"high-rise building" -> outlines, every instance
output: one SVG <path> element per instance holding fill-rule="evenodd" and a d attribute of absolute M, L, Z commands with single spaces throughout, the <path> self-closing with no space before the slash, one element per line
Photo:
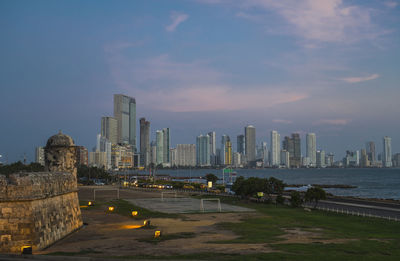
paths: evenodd
<path fill-rule="evenodd" d="M 270 165 L 273 167 L 279 167 L 280 163 L 280 150 L 281 152 L 280 145 L 280 134 L 276 131 L 271 131 L 271 147 L 270 151 L 271 155 L 270 160 Z"/>
<path fill-rule="evenodd" d="M 392 167 L 392 157 L 391 142 L 391 138 L 387 136 L 386 135 L 383 139 L 383 156 L 382 163 L 384 167 Z"/>
<path fill-rule="evenodd" d="M 169 163 L 170 161 L 170 155 L 169 157 L 170 149 L 170 130 L 169 128 L 165 128 L 162 130 L 163 136 L 163 163 Z"/>
<path fill-rule="evenodd" d="M 250 165 L 254 165 L 256 158 L 256 130 L 254 126 L 250 125 L 249 125 L 245 127 L 245 152 L 248 164 Z"/>
<path fill-rule="evenodd" d="M 281 159 L 280 165 L 284 166 L 286 168 L 290 168 L 290 156 L 288 151 L 286 150 L 281 150 L 280 155 L 281 153 L 280 157 L 280 161 Z"/>
<path fill-rule="evenodd" d="M 374 165 L 376 161 L 376 155 L 375 142 L 371 141 L 366 143 L 366 151 L 368 158 L 368 159 L 372 165 Z"/>
<path fill-rule="evenodd" d="M 101 136 L 106 138 L 108 140 L 113 144 L 117 144 L 118 142 L 118 130 L 117 132 L 118 126 L 118 122 L 116 118 L 106 116 L 108 117 L 102 117 L 101 120 Z"/>
<path fill-rule="evenodd" d="M 237 138 L 237 152 L 243 154 L 245 153 L 245 136 L 243 135 L 238 135 Z"/>
<path fill-rule="evenodd" d="M 108 169 L 107 157 L 107 153 L 102 151 L 95 151 L 89 153 L 89 166 L 94 166 L 100 168 Z"/>
<path fill-rule="evenodd" d="M 140 122 L 140 144 L 141 164 L 142 166 L 147 167 L 150 163 L 150 156 L 151 152 L 150 145 L 150 122 L 145 119 L 146 118 L 141 118 L 139 122 Z"/>
<path fill-rule="evenodd" d="M 333 166 L 335 161 L 334 160 L 334 154 L 332 153 L 328 153 L 330 154 L 326 155 L 326 165 L 327 167 L 331 167 Z"/>
<path fill-rule="evenodd" d="M 285 136 L 283 143 L 283 149 L 288 151 L 290 156 L 290 164 L 292 168 L 299 168 L 301 165 L 301 149 L 300 136 L 298 133 L 294 133 L 290 136 L 292 137 Z"/>
<path fill-rule="evenodd" d="M 263 166 L 267 166 L 269 162 L 268 156 L 269 154 L 267 144 L 267 142 L 261 142 L 260 146 L 257 150 L 257 159 L 260 159 L 262 161 L 263 165 Z"/>
<path fill-rule="evenodd" d="M 236 168 L 241 167 L 241 156 L 242 154 L 238 152 L 234 152 L 233 157 L 233 166 Z"/>
<path fill-rule="evenodd" d="M 97 136 L 96 148 L 95 152 L 105 152 L 106 163 L 104 165 L 103 162 L 101 162 L 101 166 L 106 169 L 108 170 L 109 169 L 112 167 L 111 157 L 112 147 L 112 143 L 107 139 L 99 134 Z M 96 156 L 92 156 L 97 160 L 103 159 L 102 156 L 94 155 Z M 95 162 L 96 165 L 100 164 L 99 162 Z"/>
<path fill-rule="evenodd" d="M 396 153 L 393 157 L 393 167 L 400 167 L 400 153 Z"/>
<path fill-rule="evenodd" d="M 294 133 L 293 132 L 292 137 L 294 148 L 294 153 L 292 158 L 291 161 L 292 166 L 295 167 L 299 168 L 301 165 L 301 143 L 300 136 L 298 133 Z"/>
<path fill-rule="evenodd" d="M 156 133 L 156 164 L 158 165 L 163 163 L 164 161 L 163 157 L 164 155 L 163 144 L 164 146 L 163 137 L 163 133 L 161 130 L 157 130 Z"/>
<path fill-rule="evenodd" d="M 343 165 L 346 167 L 357 167 L 361 164 L 359 164 L 360 161 L 359 152 L 358 150 L 356 151 L 346 151 L 346 156 L 343 160 Z"/>
<path fill-rule="evenodd" d="M 211 131 L 213 132 L 209 132 L 208 134 L 210 138 L 210 164 L 214 166 L 215 165 L 217 164 L 216 159 L 216 135 L 215 131 Z"/>
<path fill-rule="evenodd" d="M 157 165 L 157 146 L 155 141 L 152 141 L 150 144 L 151 149 L 150 156 L 150 160 L 151 164 Z"/>
<path fill-rule="evenodd" d="M 170 151 L 170 163 L 171 167 L 177 166 L 177 149 L 175 148 L 171 148 Z"/>
<path fill-rule="evenodd" d="M 117 169 L 127 169 L 132 168 L 136 166 L 137 168 L 137 162 L 135 166 L 135 158 L 137 159 L 138 154 L 136 156 L 133 152 L 133 146 L 129 144 L 114 144 L 112 145 L 111 154 L 111 160 L 112 168 Z"/>
<path fill-rule="evenodd" d="M 117 135 L 118 143 L 127 144 L 131 144 L 133 147 L 135 153 L 137 148 L 136 143 L 136 102 L 134 98 L 125 95 L 119 94 L 114 94 L 114 116 L 117 120 Z"/>
<path fill-rule="evenodd" d="M 306 157 L 308 157 L 310 161 L 310 167 L 315 167 L 316 165 L 316 137 L 315 133 L 308 133 L 306 136 Z"/>
<path fill-rule="evenodd" d="M 201 135 L 196 138 L 196 160 L 197 166 L 210 166 L 210 139 L 209 135 L 204 135 L 206 136 Z"/>
<path fill-rule="evenodd" d="M 222 165 L 226 165 L 226 157 L 225 159 L 226 153 L 225 154 L 226 150 L 226 142 L 229 138 L 229 136 L 224 134 L 223 136 L 222 134 L 221 140 L 220 157 L 220 164 Z"/>
<path fill-rule="evenodd" d="M 86 147 L 82 146 L 77 146 L 76 148 L 77 164 L 78 166 L 83 165 L 87 166 L 89 162 L 88 159 L 88 151 Z"/>
<path fill-rule="evenodd" d="M 364 168 L 366 167 L 370 167 L 370 162 L 368 158 L 368 153 L 367 155 L 366 149 L 362 149 L 361 152 L 360 166 Z"/>
<path fill-rule="evenodd" d="M 322 151 L 318 150 L 316 153 L 316 166 L 319 168 L 324 168 L 326 167 L 325 160 L 325 151 L 321 150 Z"/>
<path fill-rule="evenodd" d="M 194 144 L 177 144 L 176 152 L 177 156 L 176 160 L 177 162 L 177 166 L 188 167 L 192 167 L 196 166 L 196 145 Z"/>
<path fill-rule="evenodd" d="M 233 158 L 232 144 L 229 137 L 228 135 L 227 140 L 225 144 L 225 165 L 232 165 L 232 156 Z"/>
<path fill-rule="evenodd" d="M 35 162 L 41 164 L 43 166 L 45 166 L 45 162 L 44 149 L 43 147 L 36 147 L 35 152 Z"/>

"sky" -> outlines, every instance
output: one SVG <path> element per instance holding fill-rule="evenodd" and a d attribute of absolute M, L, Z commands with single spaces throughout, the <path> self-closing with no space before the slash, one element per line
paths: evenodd
<path fill-rule="evenodd" d="M 382 136 L 392 136 L 392 153 L 400 152 L 400 85 L 400 2 L 392 0 L 188 0 L 76 1 L 40 1 L 0 0 L 0 150 L 1 160 L 11 162 L 23 159 L 25 153 L 28 161 L 34 161 L 34 147 L 45 145 L 47 139 L 61 130 L 72 137 L 77 145 L 93 148 L 100 129 L 101 116 L 113 116 L 113 94 L 121 93 L 135 98 L 137 103 L 137 119 L 144 117 L 151 122 L 152 138 L 157 129 L 170 127 L 172 144 L 195 143 L 196 136 L 216 130 L 219 145 L 221 134 L 229 134 L 235 145 L 237 135 L 244 133 L 244 127 L 249 124 L 256 126 L 257 144 L 265 140 L 270 145 L 270 130 L 277 130 L 283 137 L 294 132 L 301 133 L 304 154 L 305 133 L 312 132 L 317 134 L 317 148 L 335 153 L 337 160 L 344 156 L 345 151 L 364 148 L 367 141 L 375 141 L 378 152 L 382 150 Z"/>

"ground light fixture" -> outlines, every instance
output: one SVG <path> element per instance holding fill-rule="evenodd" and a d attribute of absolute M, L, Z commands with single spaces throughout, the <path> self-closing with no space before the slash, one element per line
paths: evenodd
<path fill-rule="evenodd" d="M 93 206 L 94 205 L 92 201 L 89 201 L 87 205 L 89 206 Z"/>
<path fill-rule="evenodd" d="M 115 209 L 115 207 L 113 206 L 109 206 L 108 209 L 109 212 L 113 212 Z"/>
<path fill-rule="evenodd" d="M 150 220 L 144 220 L 143 226 L 146 227 L 146 226 L 150 226 Z"/>
<path fill-rule="evenodd" d="M 154 238 L 157 238 L 161 237 L 161 231 L 155 231 Z"/>
<path fill-rule="evenodd" d="M 32 246 L 22 246 L 21 249 L 21 253 L 24 254 L 32 255 Z"/>
<path fill-rule="evenodd" d="M 138 215 L 138 211 L 133 211 L 131 212 L 132 216 L 137 216 Z"/>

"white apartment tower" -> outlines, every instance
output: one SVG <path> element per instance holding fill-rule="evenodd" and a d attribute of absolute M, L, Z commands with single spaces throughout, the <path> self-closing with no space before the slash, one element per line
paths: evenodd
<path fill-rule="evenodd" d="M 280 134 L 276 131 L 271 131 L 271 149 L 270 151 L 271 155 L 270 160 L 271 166 L 276 167 L 278 167 L 280 164 Z"/>
<path fill-rule="evenodd" d="M 384 168 L 385 167 L 392 167 L 392 157 L 391 142 L 391 138 L 387 136 L 386 135 L 383 139 L 383 157 L 382 159 Z"/>

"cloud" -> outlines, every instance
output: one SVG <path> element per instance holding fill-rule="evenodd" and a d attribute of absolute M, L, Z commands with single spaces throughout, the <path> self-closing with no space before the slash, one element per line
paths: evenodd
<path fill-rule="evenodd" d="M 351 119 L 322 119 L 312 124 L 315 125 L 338 125 L 343 126 L 349 124 L 351 121 Z"/>
<path fill-rule="evenodd" d="M 230 75 L 211 69 L 206 61 L 178 62 L 173 60 L 166 54 L 144 59 L 130 59 L 120 54 L 111 54 L 108 59 L 112 75 L 116 84 L 121 91 L 137 98 L 137 102 L 155 109 L 176 112 L 253 110 L 270 108 L 281 104 L 297 102 L 308 97 L 306 92 L 283 86 L 240 86 L 229 84 Z"/>
<path fill-rule="evenodd" d="M 180 24 L 189 18 L 189 17 L 187 14 L 175 12 L 172 12 L 172 14 L 170 16 L 172 23 L 165 28 L 167 32 L 174 32 L 179 24 Z"/>
<path fill-rule="evenodd" d="M 381 76 L 378 74 L 373 74 L 368 76 L 362 77 L 350 77 L 342 79 L 344 81 L 350 83 L 357 83 L 367 81 L 373 80 L 378 78 Z"/>
<path fill-rule="evenodd" d="M 239 12 L 237 16 L 255 21 L 259 20 L 260 14 L 263 15 L 265 23 L 269 32 L 274 32 L 280 34 L 284 33 L 295 35 L 306 41 L 303 45 L 315 48 L 316 45 L 308 42 L 327 43 L 351 43 L 361 41 L 367 39 L 373 39 L 387 32 L 377 27 L 371 20 L 373 9 L 357 5 L 345 4 L 343 0 L 287 0 L 281 1 L 271 0 L 267 0 L 215 1 L 200 1 L 201 2 L 210 4 L 225 4 L 232 5 L 247 12 Z M 285 26 L 271 27 L 271 11 L 285 21 Z"/>
<path fill-rule="evenodd" d="M 390 8 L 396 8 L 398 5 L 398 3 L 393 1 L 387 1 L 383 3 L 386 4 L 384 5 Z"/>

